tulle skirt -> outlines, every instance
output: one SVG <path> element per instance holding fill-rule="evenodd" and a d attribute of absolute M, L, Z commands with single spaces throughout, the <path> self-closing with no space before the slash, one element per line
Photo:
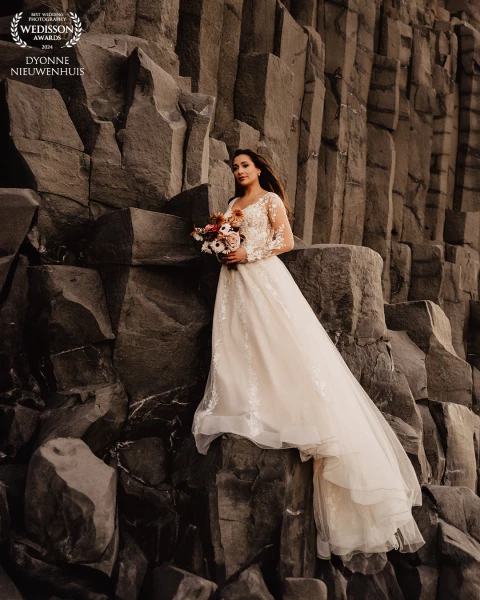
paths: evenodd
<path fill-rule="evenodd" d="M 317 531 L 317 555 L 328 560 L 332 553 L 339 556 L 350 570 L 371 574 L 383 568 L 386 561 L 385 553 L 394 548 L 402 552 L 413 552 L 425 543 L 412 515 L 412 506 L 421 504 L 421 489 L 410 461 L 393 430 L 354 376 L 303 295 L 287 268 L 276 255 L 256 262 L 237 264 L 238 270 L 229 270 L 225 265 L 221 268 L 215 304 L 212 338 L 212 361 L 204 396 L 196 411 L 192 428 L 198 451 L 206 455 L 211 441 L 226 431 L 244 436 L 262 448 L 298 448 L 302 461 L 314 459 L 314 513 Z"/>

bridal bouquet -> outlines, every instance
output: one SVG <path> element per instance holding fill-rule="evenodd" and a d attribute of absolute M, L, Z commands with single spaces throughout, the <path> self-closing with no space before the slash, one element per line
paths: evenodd
<path fill-rule="evenodd" d="M 225 217 L 223 213 L 217 212 L 210 216 L 210 223 L 203 227 L 196 227 L 194 224 L 194 228 L 190 235 L 197 241 L 202 241 L 201 251 L 211 254 L 215 254 L 216 258 L 221 262 L 219 256 L 228 254 L 238 249 L 246 237 L 239 232 L 240 223 L 244 220 L 243 212 L 239 209 L 233 209 L 231 217 Z M 227 264 L 228 269 L 237 269 L 237 264 Z"/>

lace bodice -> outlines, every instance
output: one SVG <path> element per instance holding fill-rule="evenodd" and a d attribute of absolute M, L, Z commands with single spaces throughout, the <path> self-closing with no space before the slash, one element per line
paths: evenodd
<path fill-rule="evenodd" d="M 284 203 L 280 197 L 274 192 L 268 192 L 253 204 L 241 209 L 244 215 L 244 220 L 240 226 L 240 233 L 244 234 L 246 239 L 243 245 L 248 257 L 242 262 L 252 262 L 291 250 L 294 245 L 293 234 L 288 219 Z M 230 216 L 239 198 L 234 198 L 229 204 L 225 216 Z"/>

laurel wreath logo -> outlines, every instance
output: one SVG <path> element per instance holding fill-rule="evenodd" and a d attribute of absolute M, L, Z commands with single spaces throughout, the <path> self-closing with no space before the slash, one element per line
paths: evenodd
<path fill-rule="evenodd" d="M 77 14 L 70 12 L 67 14 L 69 14 L 73 22 L 75 30 L 73 36 L 62 48 L 68 48 L 72 47 L 78 43 L 83 32 L 81 21 Z M 11 26 L 10 26 L 12 38 L 16 44 L 24 48 L 29 47 L 27 43 L 21 38 L 18 32 L 18 26 L 24 12 L 19 12 L 21 13 L 16 13 L 12 19 Z"/>
<path fill-rule="evenodd" d="M 22 17 L 23 13 L 24 12 L 20 12 L 15 14 L 12 20 L 10 30 L 11 28 L 11 34 L 13 39 L 16 44 L 22 47 L 29 47 L 24 40 L 22 40 L 18 33 L 18 25 Z"/>
<path fill-rule="evenodd" d="M 73 12 L 68 13 L 71 17 L 75 27 L 75 31 L 72 37 L 63 47 L 71 47 L 77 44 L 80 38 L 83 31 L 80 18 Z"/>

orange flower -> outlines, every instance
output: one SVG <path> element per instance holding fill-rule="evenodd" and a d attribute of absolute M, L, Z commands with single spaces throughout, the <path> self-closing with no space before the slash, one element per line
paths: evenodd
<path fill-rule="evenodd" d="M 238 221 L 242 221 L 244 220 L 244 216 L 242 210 L 240 209 L 235 209 L 235 207 L 232 211 L 232 216 Z"/>
<path fill-rule="evenodd" d="M 224 223 L 225 222 L 225 218 L 223 214 L 224 213 L 218 212 L 211 214 L 210 220 L 213 224 L 220 225 Z"/>

